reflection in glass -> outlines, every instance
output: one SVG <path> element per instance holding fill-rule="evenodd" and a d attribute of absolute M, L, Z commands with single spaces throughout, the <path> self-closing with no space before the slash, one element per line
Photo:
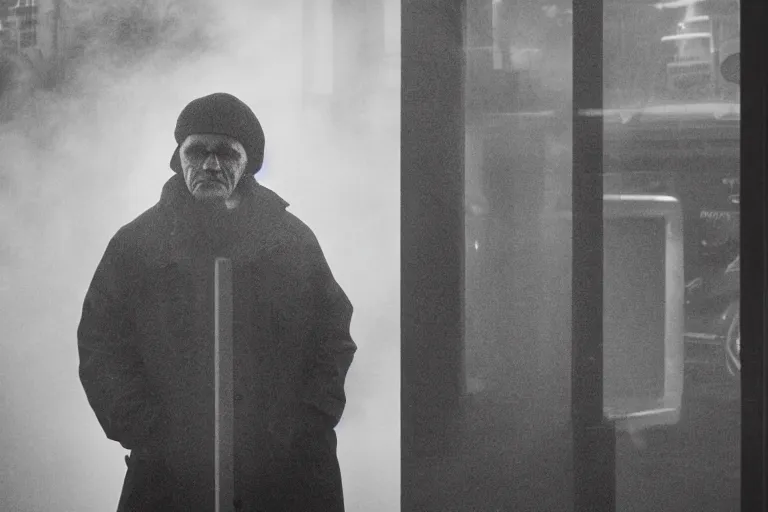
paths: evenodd
<path fill-rule="evenodd" d="M 738 82 L 739 24 L 738 1 L 678 1 L 644 5 L 606 1 L 604 36 L 604 79 L 605 101 L 604 178 L 606 194 L 620 194 L 627 198 L 644 196 L 674 200 L 680 206 L 683 281 L 666 284 L 665 318 L 651 316 L 655 306 L 646 300 L 663 292 L 657 288 L 664 282 L 660 271 L 670 272 L 670 261 L 653 252 L 654 241 L 632 232 L 646 222 L 636 216 L 630 228 L 613 230 L 607 209 L 605 218 L 606 296 L 615 298 L 613 303 L 606 300 L 606 346 L 622 344 L 621 354 L 606 352 L 606 379 L 623 373 L 637 398 L 662 384 L 668 400 L 682 382 L 680 402 L 668 401 L 675 414 L 638 406 L 632 411 L 643 415 L 617 423 L 617 509 L 631 511 L 671 510 L 731 511 L 739 508 L 740 405 L 739 398 L 739 139 L 739 87 Z M 674 340 L 650 332 L 678 319 L 683 329 Z M 630 327 L 641 310 L 646 317 L 627 334 L 614 326 Z M 613 271 L 624 269 L 625 276 L 616 275 L 611 285 L 609 261 L 617 262 Z M 642 346 L 631 362 L 627 356 L 638 344 Z M 632 296 L 633 310 L 621 309 Z M 657 359 L 666 345 L 664 360 Z"/>
<path fill-rule="evenodd" d="M 468 494 L 457 510 L 570 510 L 572 500 L 570 409 L 570 228 L 561 222 L 562 209 L 570 208 L 571 168 L 572 13 L 570 1 L 477 1 L 467 2 L 467 81 L 465 169 L 466 236 L 465 341 L 465 383 L 463 437 L 476 454 L 463 465 L 473 468 Z"/>
<path fill-rule="evenodd" d="M 655 3 L 610 1 L 604 3 L 604 271 L 604 412 L 617 421 L 617 511 L 732 511 L 739 507 L 740 406 L 739 401 L 739 118 L 739 2 L 681 0 Z M 489 482 L 507 481 L 503 496 L 520 509 L 571 510 L 570 448 L 572 227 L 570 223 L 572 168 L 572 15 L 569 2 L 495 1 L 468 3 L 467 31 L 468 85 L 466 141 L 466 251 L 465 431 L 506 465 L 506 481 L 493 464 L 475 466 L 496 469 L 478 489 L 497 497 Z M 537 477 L 546 483 L 546 506 L 534 499 Z M 472 85 L 483 77 L 483 101 Z"/>

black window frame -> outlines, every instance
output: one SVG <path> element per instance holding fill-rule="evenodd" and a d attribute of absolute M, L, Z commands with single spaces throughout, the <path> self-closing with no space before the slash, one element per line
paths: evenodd
<path fill-rule="evenodd" d="M 741 59 L 745 65 L 741 66 L 741 171 L 740 204 L 741 298 L 740 309 L 742 339 L 741 406 L 742 423 L 741 438 L 741 511 L 762 511 L 768 508 L 766 477 L 766 373 L 768 367 L 765 350 L 768 283 L 766 283 L 766 253 L 768 221 L 766 207 L 766 195 L 768 191 L 766 180 L 766 121 L 768 117 L 768 66 L 764 54 L 768 39 L 765 28 L 768 17 L 768 5 L 764 2 L 741 1 Z"/>

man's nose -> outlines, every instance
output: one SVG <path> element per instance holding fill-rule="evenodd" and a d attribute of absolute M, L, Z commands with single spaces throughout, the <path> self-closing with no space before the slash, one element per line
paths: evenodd
<path fill-rule="evenodd" d="M 204 170 L 209 170 L 220 171 L 221 169 L 219 161 L 215 153 L 211 153 L 206 159 L 203 166 Z"/>

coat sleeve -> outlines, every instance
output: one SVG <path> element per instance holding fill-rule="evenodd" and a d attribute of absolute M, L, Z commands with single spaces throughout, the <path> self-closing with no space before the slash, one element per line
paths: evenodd
<path fill-rule="evenodd" d="M 325 424 L 334 427 L 340 420 L 346 404 L 345 379 L 354 357 L 357 347 L 349 334 L 353 308 L 347 296 L 335 280 L 319 245 L 315 239 L 310 248 L 314 271 L 315 305 L 314 326 L 311 336 L 312 355 L 306 368 L 303 390 L 303 402 L 310 407 L 310 414 L 319 413 Z"/>
<path fill-rule="evenodd" d="M 89 403 L 108 438 L 118 442 L 127 450 L 145 446 L 158 420 L 161 408 L 157 398 L 150 391 L 144 374 L 142 362 L 133 343 L 134 323 L 132 296 L 138 275 L 136 258 L 132 256 L 118 235 L 111 240 L 99 264 L 85 297 L 78 329 L 79 377 Z"/>

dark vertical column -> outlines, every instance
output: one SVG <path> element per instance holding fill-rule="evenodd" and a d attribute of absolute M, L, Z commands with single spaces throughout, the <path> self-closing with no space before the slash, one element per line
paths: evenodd
<path fill-rule="evenodd" d="M 224 258 L 216 258 L 214 266 L 214 296 L 215 329 L 214 335 L 215 405 L 215 512 L 234 512 L 234 476 L 233 443 L 234 421 L 233 384 L 233 281 L 231 260 Z"/>
<path fill-rule="evenodd" d="M 572 345 L 572 411 L 574 450 L 574 512 L 611 512 L 615 510 L 615 434 L 612 427 L 603 417 L 603 199 L 602 167 L 603 147 L 603 118 L 597 114 L 603 107 L 603 22 L 603 1 L 573 2 L 573 161 L 572 206 L 573 210 Z"/>
<path fill-rule="evenodd" d="M 741 2 L 741 58 L 743 62 L 741 88 L 741 236 L 741 329 L 743 334 L 741 347 L 742 439 L 741 476 L 742 510 L 764 510 L 768 507 L 766 475 L 766 396 L 765 392 L 767 363 L 765 347 L 767 299 L 766 251 L 768 222 L 765 200 L 768 190 L 766 179 L 766 121 L 768 117 L 768 74 L 764 50 L 768 44 L 765 27 L 768 22 L 768 5 L 764 2 Z"/>
<path fill-rule="evenodd" d="M 403 460 L 407 460 L 445 445 L 447 426 L 456 410 L 461 386 L 461 360 L 463 335 L 464 167 L 464 90 L 463 2 L 440 0 L 404 0 L 402 4 L 401 189 L 401 379 L 401 447 Z M 415 510 L 410 500 L 409 474 L 404 464 L 402 476 L 402 502 L 404 511 Z"/>

